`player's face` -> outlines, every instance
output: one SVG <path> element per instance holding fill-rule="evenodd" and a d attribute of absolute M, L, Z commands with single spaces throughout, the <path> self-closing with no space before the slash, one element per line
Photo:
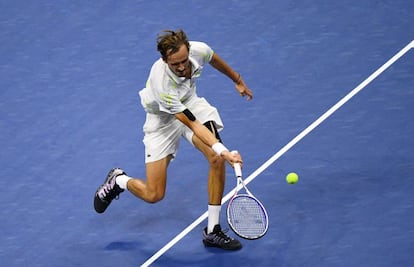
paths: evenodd
<path fill-rule="evenodd" d="M 191 65 L 189 59 L 189 54 L 186 46 L 183 44 L 176 53 L 174 53 L 168 56 L 167 61 L 168 66 L 173 73 L 180 77 L 185 77 L 189 78 L 191 71 Z"/>

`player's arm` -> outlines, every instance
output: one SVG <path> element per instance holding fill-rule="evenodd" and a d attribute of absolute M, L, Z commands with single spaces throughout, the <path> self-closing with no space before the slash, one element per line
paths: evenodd
<path fill-rule="evenodd" d="M 242 97 L 247 96 L 247 99 L 250 100 L 252 99 L 253 95 L 251 91 L 244 82 L 240 74 L 232 69 L 229 64 L 226 63 L 220 56 L 215 53 L 214 53 L 210 62 L 211 65 L 216 69 L 228 77 L 235 83 L 235 87 Z"/>
<path fill-rule="evenodd" d="M 233 154 L 222 144 L 217 140 L 213 133 L 209 131 L 207 127 L 200 123 L 190 111 L 187 108 L 185 111 L 175 114 L 175 117 L 193 131 L 194 134 L 205 144 L 212 148 L 215 152 L 221 156 L 226 160 L 232 165 L 235 163 L 242 163 L 241 156 L 238 154 Z"/>

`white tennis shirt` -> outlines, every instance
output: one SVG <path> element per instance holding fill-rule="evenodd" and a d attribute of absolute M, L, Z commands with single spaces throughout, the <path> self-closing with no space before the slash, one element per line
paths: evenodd
<path fill-rule="evenodd" d="M 186 105 L 192 98 L 197 97 L 196 92 L 196 81 L 200 75 L 205 64 L 210 62 L 214 53 L 212 49 L 205 43 L 201 42 L 191 41 L 190 44 L 189 57 L 192 67 L 190 80 L 184 77 L 179 77 L 173 73 L 165 62 L 161 58 L 154 63 L 152 67 L 146 84 L 146 88 L 142 89 L 139 93 L 141 99 L 141 103 L 147 113 L 154 114 L 160 114 L 161 111 L 170 114 L 175 114 L 183 111 L 187 108 Z"/>

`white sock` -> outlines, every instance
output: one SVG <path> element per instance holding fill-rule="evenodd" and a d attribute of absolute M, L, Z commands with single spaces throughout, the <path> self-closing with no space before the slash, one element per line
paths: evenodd
<path fill-rule="evenodd" d="M 209 233 L 213 232 L 214 226 L 218 224 L 219 224 L 220 213 L 221 209 L 221 205 L 208 205 L 208 222 L 207 233 Z"/>
<path fill-rule="evenodd" d="M 127 183 L 131 178 L 132 180 L 132 178 L 126 175 L 120 175 L 116 177 L 116 184 L 118 184 L 120 188 L 125 190 L 126 188 L 127 190 Z"/>

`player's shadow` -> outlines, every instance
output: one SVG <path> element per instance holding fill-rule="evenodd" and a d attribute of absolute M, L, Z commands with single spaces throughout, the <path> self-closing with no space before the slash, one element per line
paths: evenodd
<path fill-rule="evenodd" d="M 116 241 L 108 244 L 105 248 L 105 250 L 114 251 L 125 251 L 138 250 L 141 246 L 142 248 L 142 244 L 139 243 L 141 242 L 134 241 Z"/>

